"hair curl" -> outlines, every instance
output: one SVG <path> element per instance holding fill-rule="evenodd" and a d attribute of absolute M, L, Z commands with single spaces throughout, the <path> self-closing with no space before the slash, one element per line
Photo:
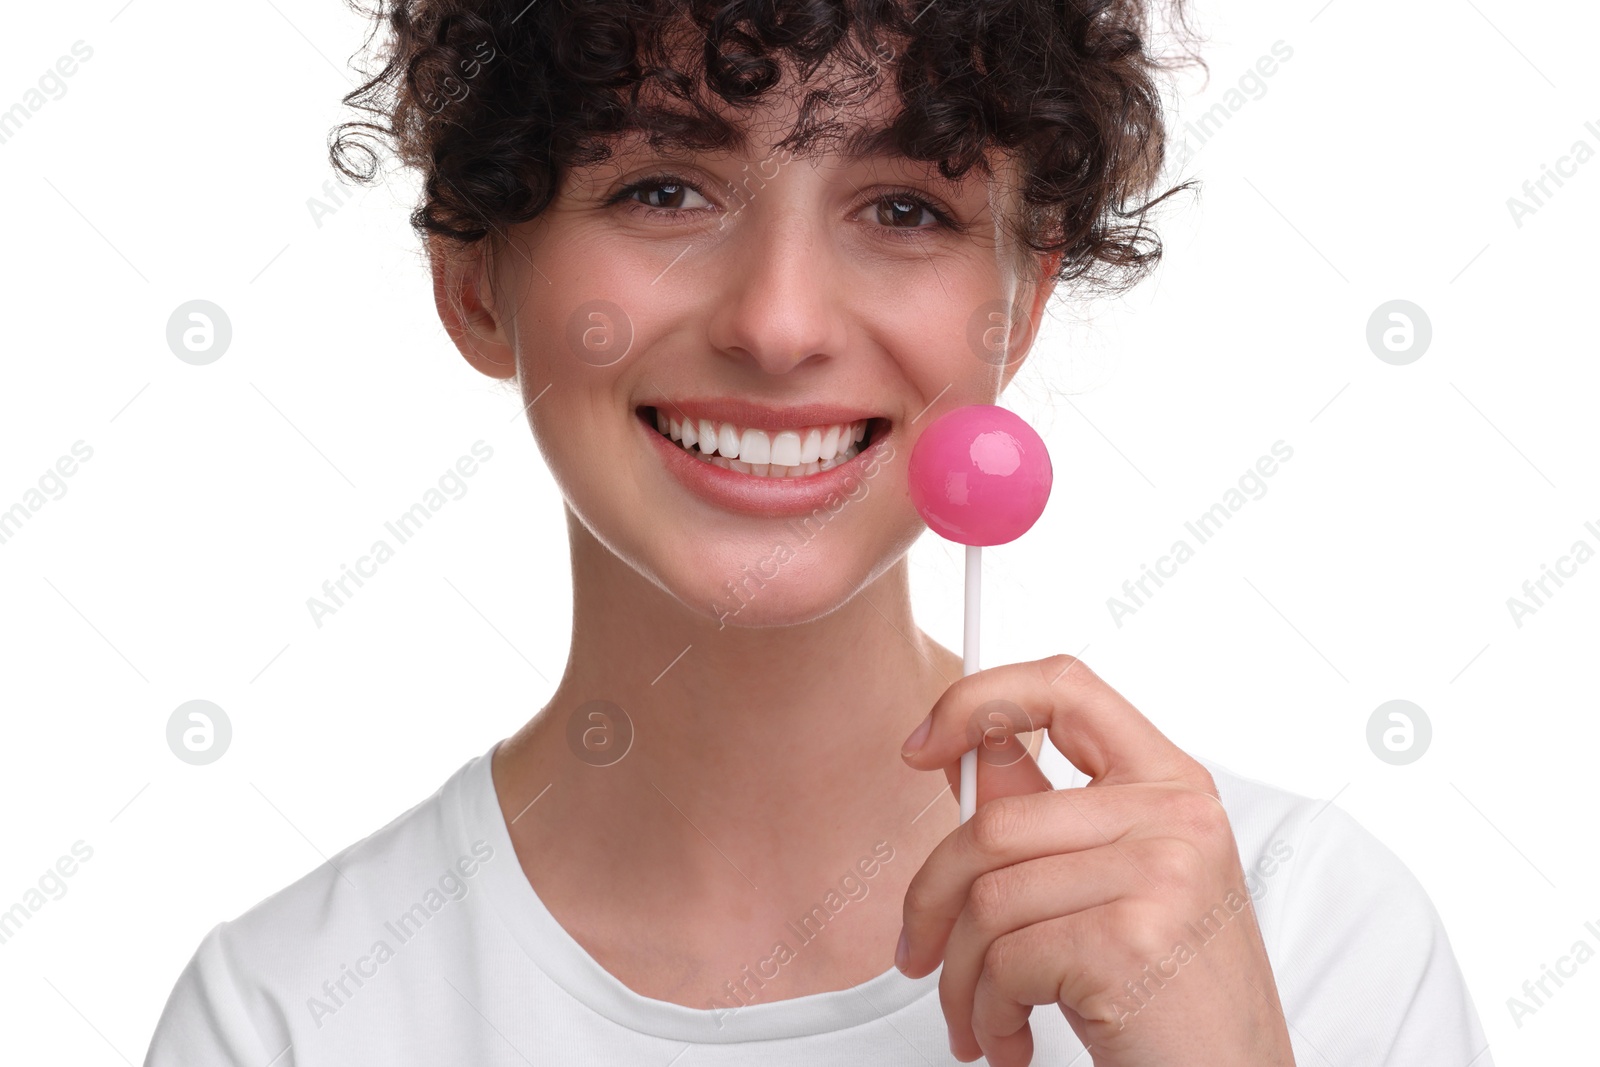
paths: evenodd
<path fill-rule="evenodd" d="M 381 70 L 343 99 L 373 119 L 341 123 L 329 136 L 330 161 L 357 182 L 372 181 L 383 144 L 423 177 L 423 194 L 409 221 L 418 234 L 471 245 L 538 216 L 560 192 L 565 169 L 608 159 L 607 135 L 640 130 L 653 146 L 713 152 L 737 145 L 741 131 L 706 104 L 704 88 L 741 110 L 781 84 L 786 59 L 804 83 L 827 61 L 844 72 L 800 97 L 797 123 L 777 147 L 801 154 L 821 149 L 847 130 L 835 117 L 892 69 L 901 109 L 877 142 L 958 181 L 975 165 L 988 174 L 987 150 L 995 146 L 1021 160 L 1023 217 L 1006 221 L 1021 246 L 1041 254 L 1062 253 L 1054 278 L 1108 291 L 1130 287 L 1158 262 L 1162 244 L 1146 223 L 1149 210 L 1188 183 L 1146 200 L 1165 157 L 1166 130 L 1156 74 L 1195 57 L 1181 32 L 1177 56 L 1159 56 L 1148 46 L 1153 0 L 378 0 L 372 12 L 346 0 L 374 22 L 366 46 L 386 23 Z M 1183 29 L 1183 0 L 1161 0 L 1175 27 Z"/>

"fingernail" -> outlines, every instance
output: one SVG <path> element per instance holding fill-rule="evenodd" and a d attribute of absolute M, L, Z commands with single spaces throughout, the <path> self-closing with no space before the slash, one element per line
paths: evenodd
<path fill-rule="evenodd" d="M 909 951 L 907 933 L 903 926 L 895 954 L 896 967 L 904 973 L 909 961 Z"/>
<path fill-rule="evenodd" d="M 902 748 L 902 755 L 908 755 L 919 750 L 926 741 L 931 731 L 932 719 L 932 711 L 928 715 L 907 739 Z"/>

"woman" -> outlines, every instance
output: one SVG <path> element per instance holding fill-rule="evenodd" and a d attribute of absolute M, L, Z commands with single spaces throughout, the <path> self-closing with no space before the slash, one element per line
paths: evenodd
<path fill-rule="evenodd" d="M 1482 1032 L 1432 903 L 1400 861 L 1340 810 L 1242 777 L 1181 751 L 1088 666 L 1067 654 L 961 676 L 961 659 L 917 628 L 909 604 L 906 552 L 924 528 L 906 493 L 906 459 L 921 430 L 947 409 L 996 400 L 1020 365 L 1056 285 L 1113 289 L 1136 281 L 1160 252 L 1145 224 L 1164 140 L 1146 13 L 1138 3 L 993 0 L 788 2 L 424 0 L 391 6 L 385 69 L 351 97 L 380 121 L 341 126 L 332 157 L 354 177 L 372 176 L 365 135 L 381 134 L 426 180 L 414 224 L 427 239 L 439 315 L 470 366 L 519 387 L 537 443 L 565 495 L 574 625 L 565 675 L 540 713 L 403 816 L 206 937 L 171 994 L 148 1064 L 930 1064 L 986 1058 L 991 1064 L 1489 1064 Z M 952 788 L 963 750 L 982 747 L 977 815 L 961 824 Z M 1038 767 L 1038 728 L 1092 783 L 1052 782 Z"/>

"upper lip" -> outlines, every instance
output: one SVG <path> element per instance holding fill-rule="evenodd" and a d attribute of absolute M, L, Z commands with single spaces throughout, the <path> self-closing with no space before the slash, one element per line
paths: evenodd
<path fill-rule="evenodd" d="M 654 408 L 675 419 L 688 418 L 762 429 L 792 429 L 850 423 L 885 417 L 858 406 L 818 402 L 778 407 L 733 397 L 706 397 L 645 400 L 638 406 Z"/>

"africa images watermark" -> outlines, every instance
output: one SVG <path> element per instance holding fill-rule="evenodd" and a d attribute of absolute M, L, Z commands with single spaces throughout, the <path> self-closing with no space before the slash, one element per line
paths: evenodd
<path fill-rule="evenodd" d="M 0 913 L 0 945 L 8 943 L 48 902 L 61 900 L 69 891 L 66 879 L 72 877 L 94 854 L 93 848 L 80 838 L 70 846 L 70 855 L 63 854 L 36 880 L 36 887 L 30 887 L 24 891 L 19 901 Z"/>
<path fill-rule="evenodd" d="M 421 100 L 426 110 L 432 115 L 439 115 L 446 107 L 463 102 L 471 93 L 471 81 L 480 73 L 484 66 L 496 58 L 497 53 L 488 41 L 480 40 L 473 47 L 470 55 L 457 61 L 460 74 L 459 78 L 453 73 L 445 76 L 437 82 L 443 97 L 425 90 L 421 95 Z"/>
<path fill-rule="evenodd" d="M 429 886 L 418 901 L 394 918 L 383 923 L 383 931 L 395 940 L 392 946 L 388 937 L 378 937 L 366 953 L 356 959 L 353 966 L 341 962 L 338 975 L 322 983 L 321 996 L 313 995 L 307 998 L 306 1006 L 316 1027 L 320 1029 L 326 1018 L 335 1014 L 350 1002 L 358 991 L 378 975 L 380 967 L 394 958 L 400 949 L 413 940 L 446 905 L 464 899 L 470 890 L 469 881 L 494 855 L 493 847 L 480 838 L 470 845 L 471 856 L 463 855 L 451 866 L 446 867 L 437 879 L 437 884 Z"/>
<path fill-rule="evenodd" d="M 723 601 L 714 601 L 711 606 L 719 620 L 719 630 L 753 600 L 758 592 L 778 576 L 784 564 L 790 561 L 850 504 L 866 499 L 870 491 L 870 482 L 896 454 L 891 444 L 886 440 L 869 452 L 860 477 L 852 473 L 845 476 L 843 494 L 829 493 L 822 505 L 813 509 L 810 515 L 786 521 L 785 526 L 799 544 L 794 546 L 786 539 L 777 540 L 770 551 L 755 562 L 754 568 L 747 562 L 741 565 L 739 578 L 726 580 L 725 587 L 734 607 Z"/>
<path fill-rule="evenodd" d="M 352 193 L 343 183 L 333 180 L 325 180 L 321 188 L 325 200 L 315 196 L 309 197 L 306 202 L 307 209 L 316 229 L 321 229 L 324 224 L 324 218 L 338 213 L 340 209 L 355 201 L 356 197 L 365 193 Z"/>
<path fill-rule="evenodd" d="M 48 68 L 37 78 L 37 88 L 28 88 L 18 103 L 0 111 L 0 144 L 6 144 L 17 135 L 25 124 L 50 101 L 59 100 L 67 94 L 68 86 L 65 80 L 78 72 L 82 63 L 86 63 L 94 56 L 94 49 L 80 38 L 70 46 L 71 55 L 60 55 L 52 68 Z"/>
<path fill-rule="evenodd" d="M 1506 205 L 1511 218 L 1517 229 L 1522 228 L 1526 218 L 1535 214 L 1565 185 L 1562 179 L 1576 177 L 1579 167 L 1595 157 L 1597 149 L 1581 136 L 1573 142 L 1568 152 L 1557 158 L 1554 168 L 1547 164 L 1541 164 L 1541 175 L 1524 182 L 1521 188 L 1522 198 L 1512 196 L 1507 198 Z M 1585 123 L 1584 130 L 1600 144 L 1600 124 L 1592 120 Z M 1555 189 L 1549 188 L 1553 182 Z"/>
<path fill-rule="evenodd" d="M 1247 68 L 1223 94 L 1222 99 L 1200 114 L 1197 120 L 1184 123 L 1182 136 L 1175 153 L 1175 165 L 1181 169 L 1239 112 L 1251 101 L 1263 99 L 1269 88 L 1267 81 L 1278 72 L 1282 63 L 1287 63 L 1294 55 L 1293 48 L 1281 39 L 1272 43 L 1268 54 L 1261 55 L 1251 67 Z"/>
<path fill-rule="evenodd" d="M 1177 941 L 1169 954 L 1152 965 L 1146 964 L 1139 979 L 1128 979 L 1122 985 L 1133 1005 L 1126 1008 L 1114 997 L 1110 1006 L 1118 1012 L 1118 1030 L 1122 1028 L 1156 997 L 1158 992 L 1178 976 L 1182 967 L 1197 958 L 1200 951 L 1220 934 L 1232 920 L 1265 896 L 1268 888 L 1267 882 L 1293 857 L 1294 849 L 1289 843 L 1278 838 L 1245 874 L 1244 894 L 1237 889 L 1229 889 L 1224 901 L 1213 906 L 1196 921 L 1186 923 L 1185 928 L 1193 939 Z"/>
<path fill-rule="evenodd" d="M 1192 521 L 1185 521 L 1185 527 L 1200 545 L 1206 544 L 1247 502 L 1246 492 L 1250 499 L 1258 500 L 1267 493 L 1266 479 L 1277 472 L 1278 463 L 1264 454 L 1237 481 L 1237 488 L 1226 489 L 1221 499 Z M 1137 579 L 1124 581 L 1122 588 L 1123 598 L 1112 596 L 1107 598 L 1106 605 L 1117 628 L 1122 628 L 1124 617 L 1135 614 L 1154 595 L 1146 583 L 1153 582 L 1158 589 L 1164 585 L 1163 578 L 1175 577 L 1178 566 L 1193 558 L 1197 550 L 1181 537 L 1172 544 L 1169 553 L 1158 558 L 1153 571 L 1148 564 L 1141 564 L 1142 575 Z M 1280 439 L 1272 444 L 1270 451 L 1280 461 L 1287 462 L 1294 454 L 1293 449 Z"/>
<path fill-rule="evenodd" d="M 446 108 L 463 103 L 472 93 L 472 81 L 498 54 L 488 41 L 478 41 L 469 53 L 455 63 L 456 70 L 437 79 L 435 92 L 430 88 L 423 89 L 418 96 L 424 109 L 431 116 L 439 116 Z M 326 217 L 333 215 L 353 201 L 357 194 L 351 192 L 340 182 L 328 180 L 321 186 L 322 198 L 313 196 L 306 199 L 307 211 L 316 229 L 322 229 Z M 363 196 L 371 187 L 361 191 Z"/>
<path fill-rule="evenodd" d="M 18 502 L 0 512 L 0 545 L 7 543 L 16 536 L 32 515 L 40 511 L 49 502 L 59 500 L 67 494 L 68 486 L 65 480 L 77 473 L 80 463 L 86 463 L 94 454 L 93 448 L 80 439 L 70 447 L 71 455 L 61 455 L 52 466 L 46 469 L 37 480 L 37 488 L 26 489 Z"/>
<path fill-rule="evenodd" d="M 1563 579 L 1576 576 L 1578 567 L 1595 557 L 1596 551 L 1585 539 L 1579 538 L 1572 544 L 1569 553 L 1557 558 L 1554 569 L 1548 564 L 1540 563 L 1542 574 L 1537 578 L 1524 580 L 1521 590 L 1526 600 L 1513 596 L 1507 598 L 1506 605 L 1515 627 L 1522 628 L 1525 617 L 1536 613 L 1554 595 L 1548 584 L 1553 582 L 1557 590 L 1564 585 Z M 1591 519 L 1583 528 L 1600 540 L 1600 527 Z"/>
<path fill-rule="evenodd" d="M 1564 986 L 1563 978 L 1572 978 L 1576 976 L 1578 968 L 1595 957 L 1596 951 L 1585 938 L 1580 938 L 1572 944 L 1570 952 L 1557 958 L 1554 968 L 1541 962 L 1541 977 L 1524 981 L 1521 990 L 1523 998 L 1512 996 L 1507 998 L 1507 1007 L 1518 1029 L 1522 1029 L 1524 1017 L 1538 1013 L 1554 995 L 1548 985 L 1553 982 L 1557 991 Z M 1600 942 L 1600 926 L 1593 921 L 1586 921 L 1584 930 Z"/>
<path fill-rule="evenodd" d="M 880 872 L 881 867 L 894 859 L 895 849 L 886 841 L 880 840 L 873 845 L 872 854 L 857 860 L 854 866 L 838 879 L 838 889 L 832 888 L 797 921 L 785 922 L 785 936 L 774 943 L 771 953 L 757 962 L 754 973 L 748 964 L 741 969 L 742 978 L 724 982 L 722 987 L 729 999 L 725 1002 L 713 996 L 709 1002 L 719 1029 L 741 1008 L 758 1001 L 765 984 L 780 977 L 782 967 L 797 957 L 799 951 L 819 937 L 831 921 L 851 903 L 864 900 L 870 891 L 869 881 Z M 794 948 L 788 943 L 791 935 L 796 943 Z"/>
<path fill-rule="evenodd" d="M 466 479 L 478 472 L 480 462 L 487 462 L 494 454 L 492 447 L 479 439 L 471 447 L 472 456 L 463 455 L 437 479 L 437 487 L 428 489 L 419 501 L 391 521 L 386 521 L 383 525 L 399 546 L 405 544 L 450 500 L 460 500 L 468 491 Z M 354 567 L 341 563 L 341 576 L 323 582 L 322 592 L 326 600 L 313 596 L 307 598 L 306 605 L 316 629 L 322 628 L 325 617 L 336 613 L 355 594 L 348 584 L 353 582 L 357 590 L 378 573 L 378 566 L 393 558 L 396 549 L 381 537 L 371 545 L 368 552 L 357 559 Z"/>

